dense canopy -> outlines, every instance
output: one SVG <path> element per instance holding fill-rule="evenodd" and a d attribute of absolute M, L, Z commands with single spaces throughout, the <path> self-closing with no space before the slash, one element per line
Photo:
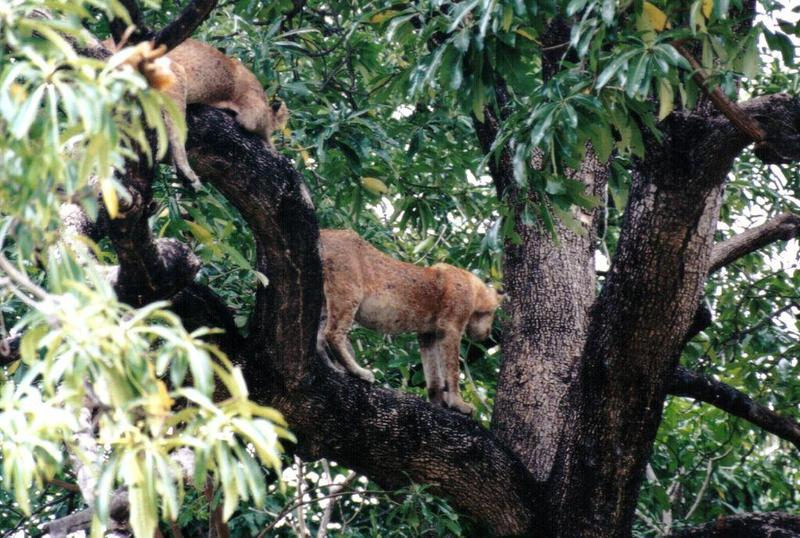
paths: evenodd
<path fill-rule="evenodd" d="M 122 536 L 484 536 L 800 536 L 800 276 L 797 237 L 800 226 L 800 74 L 796 66 L 800 11 L 791 1 L 739 0 L 476 0 L 457 2 L 264 1 L 0 0 L 0 536 L 61 536 L 79 529 Z M 461 393 L 477 410 L 471 418 L 426 402 L 425 380 L 415 335 L 386 336 L 357 326 L 349 336 L 359 362 L 377 375 L 374 385 L 332 368 L 317 339 L 323 296 L 319 228 L 349 228 L 397 259 L 420 265 L 446 262 L 471 271 L 508 293 L 487 342 L 462 341 Z M 272 136 L 277 152 L 240 126 L 231 111 L 195 103 L 183 114 L 130 59 L 142 42 L 174 48 L 191 35 L 238 59 L 254 73 L 270 98 L 284 101 L 292 114 L 288 126 Z M 163 112 L 186 134 L 186 150 L 204 187 L 196 192 L 171 167 Z"/>

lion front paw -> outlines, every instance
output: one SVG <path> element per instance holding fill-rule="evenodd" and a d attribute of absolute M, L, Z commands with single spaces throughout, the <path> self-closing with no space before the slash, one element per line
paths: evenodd
<path fill-rule="evenodd" d="M 356 376 L 370 383 L 375 383 L 375 378 L 374 373 L 370 370 L 362 368 L 355 372 L 354 372 Z"/>

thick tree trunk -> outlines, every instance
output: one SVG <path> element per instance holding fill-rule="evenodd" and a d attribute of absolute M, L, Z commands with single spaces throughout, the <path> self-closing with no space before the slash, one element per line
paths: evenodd
<path fill-rule="evenodd" d="M 724 182 L 735 158 L 749 142 L 722 117 L 703 118 L 689 114 L 673 114 L 663 127 L 666 136 L 661 144 L 650 139 L 646 160 L 637 164 L 620 237 L 605 287 L 593 307 L 580 373 L 565 403 L 574 414 L 559 454 L 558 474 L 552 477 L 553 492 L 559 501 L 555 508 L 558 536 L 630 536 L 634 511 L 644 470 L 661 417 L 664 400 L 685 335 L 694 317 L 709 268 L 718 212 L 721 202 Z M 755 111 L 767 102 L 758 99 L 745 106 Z M 768 129 L 776 126 L 766 121 Z"/>
<path fill-rule="evenodd" d="M 588 312 L 595 295 L 594 251 L 596 246 L 593 213 L 577 212 L 580 220 L 586 223 L 583 234 L 578 234 L 561 225 L 556 226 L 557 240 L 542 224 L 528 225 L 521 223 L 521 201 L 517 203 L 515 229 L 520 241 L 506 241 L 504 257 L 504 286 L 510 298 L 503 307 L 508 315 L 502 338 L 503 359 L 498 382 L 492 424 L 494 433 L 520 457 L 537 479 L 548 480 L 559 449 L 563 430 L 570 426 L 562 404 L 582 353 L 588 327 Z M 584 166 L 573 178 L 587 184 L 587 193 L 601 196 L 605 184 L 606 168 L 588 157 Z"/>
<path fill-rule="evenodd" d="M 582 351 L 588 326 L 588 310 L 595 296 L 594 252 L 596 245 L 596 213 L 576 209 L 575 216 L 585 226 L 581 235 L 557 223 L 556 228 L 557 239 L 542 224 L 524 225 L 521 216 L 526 201 L 538 205 L 538 200 L 524 200 L 514 181 L 510 155 L 506 150 L 498 161 L 490 160 L 490 170 L 500 198 L 504 198 L 514 211 L 516 238 L 506 240 L 504 252 L 504 288 L 509 298 L 503 306 L 507 315 L 502 338 L 503 359 L 499 375 L 491 428 L 495 435 L 519 457 L 537 480 L 547 481 L 559 448 L 563 429 L 570 426 L 561 404 L 573 376 Z M 608 166 L 598 162 L 590 150 L 582 168 L 570 177 L 585 184 L 587 193 L 601 198 L 607 182 Z M 474 121 L 480 144 L 485 152 L 489 151 L 500 127 L 499 120 L 490 108 L 486 108 L 484 122 Z M 503 104 L 507 98 L 502 88 L 497 96 Z"/>

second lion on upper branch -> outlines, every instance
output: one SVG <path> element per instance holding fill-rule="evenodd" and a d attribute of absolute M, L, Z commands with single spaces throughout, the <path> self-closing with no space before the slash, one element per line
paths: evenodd
<path fill-rule="evenodd" d="M 387 334 L 417 332 L 428 395 L 431 402 L 471 415 L 475 408 L 463 400 L 459 393 L 459 354 L 461 338 L 465 330 L 472 340 L 485 340 L 490 334 L 494 315 L 502 300 L 502 295 L 470 272 L 442 263 L 426 268 L 396 260 L 383 253 L 349 230 L 321 230 L 321 247 L 327 315 L 324 336 L 339 362 L 352 374 L 372 382 L 374 374 L 356 363 L 347 335 L 354 321 L 368 328 Z"/>
<path fill-rule="evenodd" d="M 234 113 L 237 121 L 243 128 L 260 136 L 268 149 L 274 149 L 271 137 L 272 132 L 281 128 L 286 124 L 290 112 L 281 100 L 270 103 L 257 77 L 237 59 L 229 57 L 210 45 L 190 38 L 165 55 L 173 77 L 168 83 L 159 88 L 175 102 L 181 114 L 185 114 L 187 104 L 199 103 L 229 110 Z M 171 119 L 165 115 L 171 153 L 176 167 L 197 189 L 200 185 L 199 179 L 189 165 L 185 148 Z M 158 56 L 158 51 L 148 54 L 150 43 L 142 43 L 137 47 L 144 47 L 145 56 L 134 54 L 125 62 L 142 71 L 146 76 L 150 58 Z M 107 39 L 102 44 L 112 51 L 118 48 L 112 39 Z M 152 86 L 151 77 L 147 77 Z"/>

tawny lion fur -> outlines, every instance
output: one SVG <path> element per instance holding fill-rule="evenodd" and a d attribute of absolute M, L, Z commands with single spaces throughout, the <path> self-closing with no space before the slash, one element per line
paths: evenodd
<path fill-rule="evenodd" d="M 489 336 L 495 312 L 503 297 L 470 272 L 442 263 L 426 268 L 396 260 L 379 251 L 350 230 L 321 230 L 321 256 L 323 263 L 327 316 L 324 337 L 337 359 L 349 372 L 370 382 L 374 381 L 373 373 L 357 364 L 347 336 L 354 321 L 368 328 L 387 334 L 416 332 L 419 342 L 428 395 L 431 402 L 469 414 L 475 409 L 459 395 L 459 357 L 460 341 L 465 329 L 472 340 L 484 340 Z"/>
<path fill-rule="evenodd" d="M 236 59 L 230 58 L 211 46 L 193 39 L 187 39 L 166 55 L 175 76 L 174 83 L 165 88 L 164 92 L 174 100 L 179 110 L 184 113 L 188 104 L 199 103 L 230 110 L 235 113 L 237 122 L 245 129 L 261 136 L 268 148 L 274 148 L 271 139 L 272 132 L 283 127 L 288 119 L 289 113 L 284 103 L 270 104 L 264 91 L 254 74 Z M 185 149 L 172 122 L 167 118 L 167 127 L 172 156 L 176 166 L 192 183 L 195 187 L 199 187 L 199 179 L 189 165 Z M 115 50 L 114 41 L 109 39 L 103 42 L 106 47 Z"/>

